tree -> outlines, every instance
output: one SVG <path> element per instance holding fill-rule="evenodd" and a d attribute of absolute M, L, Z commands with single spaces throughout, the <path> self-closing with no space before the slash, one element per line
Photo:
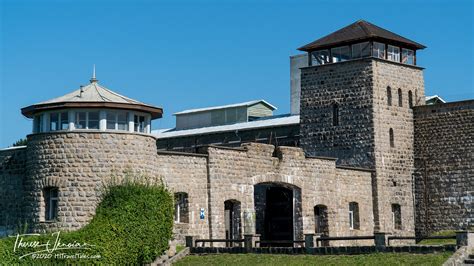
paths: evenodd
<path fill-rule="evenodd" d="M 26 146 L 27 144 L 27 140 L 26 138 L 22 138 L 20 139 L 13 144 L 12 147 L 22 146 Z"/>

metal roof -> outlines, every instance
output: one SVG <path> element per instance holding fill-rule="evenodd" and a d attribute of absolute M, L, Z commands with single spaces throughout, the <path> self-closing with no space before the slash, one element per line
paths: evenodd
<path fill-rule="evenodd" d="M 395 43 L 402 44 L 408 47 L 416 49 L 422 49 L 426 48 L 425 46 L 387 30 L 370 23 L 364 20 L 359 20 L 354 23 L 347 26 L 308 44 L 298 48 L 298 50 L 305 51 L 310 51 L 323 48 L 332 47 L 357 41 L 372 39 L 378 39 L 387 40 Z"/>
<path fill-rule="evenodd" d="M 165 129 L 153 130 L 151 133 L 159 139 L 171 138 L 176 137 L 182 137 L 196 135 L 202 135 L 214 133 L 218 133 L 231 131 L 252 129 L 291 125 L 295 125 L 300 123 L 300 115 L 294 115 L 292 116 L 285 116 L 283 117 L 279 116 L 275 118 L 269 118 L 247 122 L 233 124 L 229 125 L 215 126 L 192 129 L 183 130 Z"/>
<path fill-rule="evenodd" d="M 96 82 L 93 82 L 83 87 L 65 95 L 52 99 L 38 103 L 36 104 L 46 104 L 62 102 L 109 102 L 119 103 L 142 104 L 144 105 L 144 103 L 134 100 L 114 92 L 104 87 Z"/>
<path fill-rule="evenodd" d="M 120 109 L 128 109 L 151 113 L 153 118 L 159 118 L 162 114 L 162 109 L 160 108 L 137 101 L 114 92 L 99 84 L 95 78 L 91 79 L 91 83 L 65 95 L 29 106 L 22 109 L 22 114 L 28 117 L 32 117 L 34 113 L 41 111 L 52 109 L 69 108 L 84 108 L 88 107 L 93 108 L 97 108 L 106 107 Z"/>
<path fill-rule="evenodd" d="M 256 104 L 261 103 L 267 106 L 272 110 L 276 110 L 277 108 L 266 101 L 264 100 L 254 100 L 252 101 L 245 102 L 239 103 L 226 105 L 211 107 L 192 109 L 186 110 L 175 113 L 172 115 L 180 115 L 193 113 L 210 111 L 213 110 L 224 109 L 236 107 L 251 106 L 255 105 Z"/>

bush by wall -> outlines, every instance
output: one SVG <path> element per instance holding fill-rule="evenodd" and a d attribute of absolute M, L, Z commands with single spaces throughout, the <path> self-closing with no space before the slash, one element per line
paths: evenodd
<path fill-rule="evenodd" d="M 30 255 L 20 259 L 22 255 L 32 252 L 45 249 L 47 247 L 21 248 L 14 252 L 16 238 L 6 238 L 0 240 L 0 264 L 11 264 L 15 263 L 26 264 L 71 264 L 75 263 L 86 264 L 141 264 L 151 262 L 165 251 L 172 236 L 173 218 L 173 196 L 161 185 L 147 185 L 131 181 L 128 181 L 118 185 L 110 186 L 105 193 L 103 199 L 96 210 L 96 214 L 90 223 L 80 230 L 73 232 L 61 232 L 59 236 L 60 242 L 64 244 L 74 244 L 86 249 L 71 249 L 57 250 L 51 253 L 43 252 L 38 254 L 51 254 L 50 258 L 34 258 Z M 51 248 L 55 241 L 55 235 L 49 234 L 45 235 L 24 237 L 24 241 L 30 242 L 37 241 L 44 244 L 49 240 Z"/>

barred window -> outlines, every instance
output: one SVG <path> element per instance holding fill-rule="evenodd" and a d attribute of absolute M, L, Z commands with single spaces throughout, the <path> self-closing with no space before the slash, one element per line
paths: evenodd
<path fill-rule="evenodd" d="M 392 128 L 390 128 L 389 131 L 389 135 L 390 147 L 394 147 L 394 132 Z"/>
<path fill-rule="evenodd" d="M 392 95 L 390 86 L 387 87 L 387 93 L 386 91 L 387 97 L 387 105 L 390 106 L 392 105 Z"/>
<path fill-rule="evenodd" d="M 43 190 L 44 199 L 45 207 L 45 214 L 44 216 L 46 221 L 51 221 L 57 219 L 58 207 L 58 188 L 56 187 L 48 187 Z"/>
<path fill-rule="evenodd" d="M 401 210 L 401 206 L 398 204 L 392 204 L 392 217 L 394 228 L 394 229 L 399 230 L 403 229 L 402 228 Z"/>
<path fill-rule="evenodd" d="M 350 229 L 360 229 L 359 212 L 359 207 L 357 202 L 350 202 L 349 205 L 349 223 Z"/>
<path fill-rule="evenodd" d="M 398 103 L 399 107 L 402 107 L 403 105 L 403 100 L 402 91 L 399 87 L 398 92 Z"/>
<path fill-rule="evenodd" d="M 179 192 L 174 194 L 175 202 L 175 212 L 174 219 L 176 223 L 188 223 L 189 221 L 188 206 L 188 194 L 184 192 Z"/>

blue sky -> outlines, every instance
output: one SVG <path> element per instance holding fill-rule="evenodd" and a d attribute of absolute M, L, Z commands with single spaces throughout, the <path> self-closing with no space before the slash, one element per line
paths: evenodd
<path fill-rule="evenodd" d="M 31 132 L 31 121 L 21 115 L 20 108 L 67 93 L 88 83 L 94 63 L 97 68 L 97 76 L 101 84 L 121 94 L 164 108 L 164 118 L 154 122 L 153 129 L 174 127 L 173 113 L 184 109 L 226 104 L 255 99 L 265 99 L 278 107 L 277 114 L 289 113 L 289 56 L 299 53 L 296 48 L 360 19 L 368 21 L 426 45 L 428 48 L 418 53 L 418 64 L 426 68 L 425 77 L 426 95 L 437 94 L 450 101 L 474 98 L 473 69 L 474 6 L 472 1 L 299 1 L 67 1 L 47 1 L 1 0 L 0 107 L 0 147 L 6 147 Z"/>

